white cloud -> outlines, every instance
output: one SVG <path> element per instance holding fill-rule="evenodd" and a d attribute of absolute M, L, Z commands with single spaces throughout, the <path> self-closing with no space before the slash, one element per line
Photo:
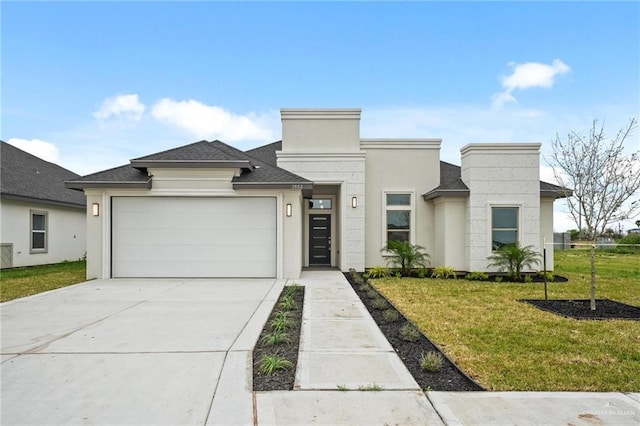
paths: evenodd
<path fill-rule="evenodd" d="M 99 110 L 93 113 L 93 117 L 100 119 L 107 119 L 111 117 L 116 117 L 128 119 L 135 121 L 140 121 L 146 108 L 144 104 L 140 102 L 137 94 L 126 94 L 105 99 L 102 104 Z"/>
<path fill-rule="evenodd" d="M 565 74 L 571 71 L 570 67 L 559 59 L 555 59 L 550 65 L 541 63 L 531 62 L 521 64 L 509 63 L 509 67 L 512 68 L 512 73 L 501 78 L 501 84 L 504 90 L 492 96 L 492 104 L 495 108 L 499 108 L 508 102 L 516 102 L 515 97 L 511 94 L 515 90 L 520 90 L 539 87 L 540 88 L 551 88 L 556 82 L 558 76 Z"/>
<path fill-rule="evenodd" d="M 49 162 L 56 163 L 59 159 L 59 153 L 58 149 L 54 144 L 38 139 L 31 139 L 31 140 L 16 138 L 9 138 L 7 143 L 44 160 Z"/>
<path fill-rule="evenodd" d="M 152 115 L 159 121 L 181 128 L 197 138 L 206 139 L 219 139 L 224 141 L 263 140 L 268 143 L 273 137 L 273 133 L 266 124 L 268 118 L 251 113 L 247 115 L 240 115 L 234 114 L 220 107 L 207 105 L 195 100 L 178 101 L 168 98 L 163 98 L 153 106 Z"/>

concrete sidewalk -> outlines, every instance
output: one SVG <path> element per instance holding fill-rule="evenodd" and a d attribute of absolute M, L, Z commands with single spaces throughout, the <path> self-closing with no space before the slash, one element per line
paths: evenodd
<path fill-rule="evenodd" d="M 304 271 L 297 283 L 306 287 L 300 352 L 294 391 L 272 392 L 256 392 L 257 424 L 264 425 L 454 425 L 635 425 L 640 424 L 640 394 L 600 393 L 470 392 L 422 392 L 340 271 Z M 378 392 L 358 390 L 358 388 L 382 387 Z"/>

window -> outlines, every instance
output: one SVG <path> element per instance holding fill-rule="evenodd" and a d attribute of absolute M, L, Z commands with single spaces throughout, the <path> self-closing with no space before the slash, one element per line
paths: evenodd
<path fill-rule="evenodd" d="M 518 215 L 519 211 L 518 207 L 492 207 L 492 249 L 496 250 L 504 245 L 511 244 L 515 244 L 518 240 Z"/>
<path fill-rule="evenodd" d="M 310 199 L 309 202 L 309 208 L 312 209 L 331 209 L 332 207 L 332 200 L 330 199 Z"/>
<path fill-rule="evenodd" d="M 404 241 L 411 242 L 412 206 L 412 194 L 408 193 L 386 193 L 385 196 L 386 241 Z"/>
<path fill-rule="evenodd" d="M 30 249 L 31 253 L 42 253 L 47 252 L 47 213 L 45 212 L 31 211 L 31 244 Z"/>

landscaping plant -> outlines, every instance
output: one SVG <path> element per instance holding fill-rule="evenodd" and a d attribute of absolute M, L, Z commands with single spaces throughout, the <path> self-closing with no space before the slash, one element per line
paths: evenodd
<path fill-rule="evenodd" d="M 433 372 L 439 371 L 443 366 L 444 362 L 444 358 L 441 353 L 434 351 L 429 351 L 422 354 L 420 358 L 420 364 L 421 368 L 428 371 Z"/>
<path fill-rule="evenodd" d="M 381 266 L 375 266 L 370 269 L 369 268 L 368 274 L 370 278 L 384 278 L 389 276 L 390 272 L 388 268 Z"/>
<path fill-rule="evenodd" d="M 276 353 L 269 355 L 264 356 L 260 361 L 260 373 L 267 375 L 273 375 L 276 371 L 281 370 L 287 370 L 293 368 L 293 363 L 282 357 Z"/>
<path fill-rule="evenodd" d="M 405 241 L 392 241 L 394 240 L 388 242 L 386 246 L 381 249 L 388 257 L 387 263 L 390 264 L 399 269 L 400 276 L 408 276 L 411 270 L 415 268 L 424 268 L 428 266 L 430 256 L 424 252 L 425 248 L 419 245 L 414 245 Z"/>
<path fill-rule="evenodd" d="M 413 342 L 417 341 L 420 338 L 421 334 L 420 330 L 410 322 L 406 322 L 400 330 L 401 337 L 406 341 Z"/>
<path fill-rule="evenodd" d="M 505 271 L 513 280 L 521 280 L 522 276 L 522 271 L 525 267 L 529 268 L 540 263 L 540 259 L 541 255 L 533 249 L 533 246 L 528 246 L 522 247 L 517 243 L 515 244 L 507 244 L 502 246 L 495 251 L 493 255 L 486 257 L 493 262 L 487 266 L 491 268 L 497 268 L 500 272 Z"/>
<path fill-rule="evenodd" d="M 264 345 L 269 346 L 273 346 L 284 343 L 291 343 L 291 339 L 289 335 L 285 330 L 279 329 L 280 330 L 275 330 L 267 334 L 260 340 Z"/>
<path fill-rule="evenodd" d="M 433 278 L 446 279 L 456 279 L 456 273 L 454 268 L 453 267 L 445 266 L 438 266 L 434 268 L 432 275 Z"/>

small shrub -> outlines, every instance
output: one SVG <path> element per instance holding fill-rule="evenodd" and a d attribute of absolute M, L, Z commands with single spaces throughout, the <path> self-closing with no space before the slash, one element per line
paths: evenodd
<path fill-rule="evenodd" d="M 420 358 L 420 367 L 424 370 L 428 371 L 433 372 L 439 371 L 443 366 L 444 362 L 444 358 L 440 352 L 434 351 L 428 351 L 430 352 L 423 353 Z"/>
<path fill-rule="evenodd" d="M 290 317 L 289 312 L 281 311 L 275 312 L 274 318 L 270 321 L 269 326 L 272 331 L 285 331 L 290 329 L 294 324 L 293 320 Z"/>
<path fill-rule="evenodd" d="M 617 246 L 616 248 L 618 252 L 627 254 L 631 254 L 640 252 L 640 234 L 629 234 L 617 241 L 617 244 L 623 244 L 634 245 L 632 246 Z"/>
<path fill-rule="evenodd" d="M 472 272 L 467 274 L 465 277 L 466 280 L 473 281 L 484 281 L 488 280 L 488 276 L 485 272 L 475 271 L 477 272 Z"/>
<path fill-rule="evenodd" d="M 503 277 L 501 276 L 497 276 L 494 278 L 494 282 L 497 283 L 502 283 L 503 281 Z"/>
<path fill-rule="evenodd" d="M 420 268 L 417 273 L 418 277 L 419 278 L 424 279 L 422 278 L 426 278 L 427 274 L 427 269 L 425 268 Z"/>
<path fill-rule="evenodd" d="M 365 294 L 368 297 L 366 298 L 373 299 L 378 298 L 379 296 L 378 292 L 372 288 L 368 289 Z"/>
<path fill-rule="evenodd" d="M 420 330 L 411 323 L 408 322 L 402 326 L 400 330 L 401 337 L 406 341 L 413 342 L 417 341 L 421 335 Z"/>
<path fill-rule="evenodd" d="M 382 317 L 385 322 L 394 322 L 399 320 L 400 318 L 400 314 L 394 309 L 387 309 L 382 312 Z"/>
<path fill-rule="evenodd" d="M 533 281 L 533 277 L 531 275 L 527 274 L 528 275 L 524 275 L 523 279 L 525 283 L 532 283 Z"/>
<path fill-rule="evenodd" d="M 290 296 L 285 296 L 281 298 L 281 300 L 279 304 L 280 309 L 285 310 L 292 310 L 296 308 L 296 304 L 294 299 L 292 295 L 288 295 Z"/>
<path fill-rule="evenodd" d="M 359 284 L 358 287 L 359 291 L 363 292 L 367 292 L 367 291 L 371 290 L 371 286 L 367 283 L 361 283 L 363 284 Z"/>
<path fill-rule="evenodd" d="M 370 269 L 368 273 L 371 278 L 384 278 L 388 276 L 389 276 L 390 272 L 388 268 L 381 266 L 375 266 Z"/>
<path fill-rule="evenodd" d="M 400 272 L 396 272 L 394 276 L 396 277 L 394 278 L 402 278 L 402 274 Z"/>
<path fill-rule="evenodd" d="M 349 388 L 344 384 L 337 384 L 337 389 L 340 391 L 349 391 Z"/>
<path fill-rule="evenodd" d="M 290 361 L 280 356 L 276 353 L 275 354 L 263 356 L 263 357 L 260 361 L 259 369 L 262 374 L 269 375 L 273 375 L 276 371 L 281 370 L 288 370 L 293 368 L 293 363 Z"/>
<path fill-rule="evenodd" d="M 428 266 L 429 260 L 429 255 L 424 252 L 424 247 L 418 245 L 414 245 L 406 241 L 398 241 L 390 240 L 381 250 L 388 257 L 388 264 L 398 268 L 401 276 L 408 276 L 410 270 L 419 267 L 424 267 Z"/>
<path fill-rule="evenodd" d="M 547 281 L 554 281 L 555 277 L 555 275 L 551 272 L 546 272 L 546 277 Z M 538 273 L 540 277 L 543 278 L 545 277 L 545 272 L 542 271 Z"/>
<path fill-rule="evenodd" d="M 379 310 L 385 309 L 389 306 L 386 300 L 382 297 L 378 296 L 378 297 L 371 299 L 370 306 L 375 309 L 381 309 Z"/>
<path fill-rule="evenodd" d="M 296 283 L 291 284 L 293 285 L 286 286 L 284 287 L 283 294 L 284 297 L 293 297 L 298 294 L 302 290 L 302 286 Z"/>
<path fill-rule="evenodd" d="M 436 266 L 433 271 L 432 276 L 433 278 L 446 279 L 456 279 L 456 273 L 454 268 L 453 267 L 445 266 Z"/>
<path fill-rule="evenodd" d="M 267 346 L 273 346 L 285 343 L 287 344 L 292 343 L 288 333 L 283 330 L 277 330 L 265 335 L 261 340 L 261 344 L 262 343 Z"/>
<path fill-rule="evenodd" d="M 366 272 L 362 274 L 362 277 L 365 281 L 371 278 L 369 273 L 367 272 Z"/>

